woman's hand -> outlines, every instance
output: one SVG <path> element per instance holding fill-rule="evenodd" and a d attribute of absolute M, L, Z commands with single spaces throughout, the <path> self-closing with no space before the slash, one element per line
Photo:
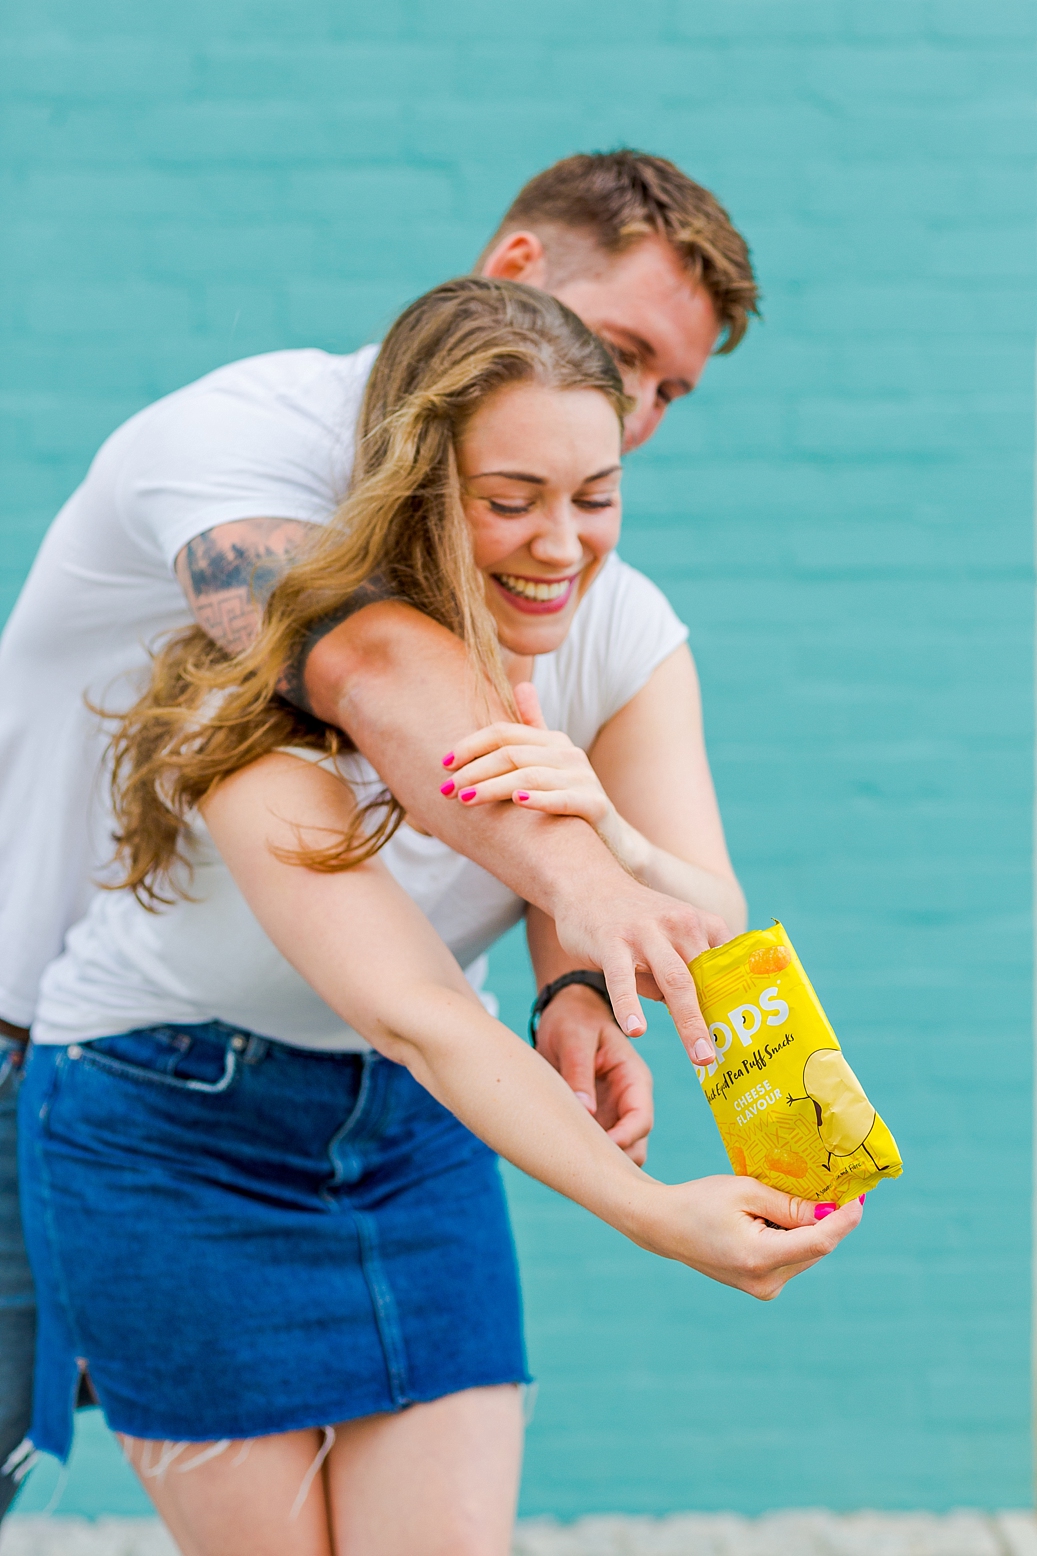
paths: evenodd
<path fill-rule="evenodd" d="M 445 798 L 456 798 L 467 807 L 510 801 L 523 808 L 552 814 L 582 817 L 593 827 L 631 873 L 638 875 L 649 846 L 637 832 L 620 818 L 585 753 L 564 733 L 547 729 L 533 684 L 525 681 L 514 689 L 523 724 L 498 722 L 481 729 L 457 744 L 448 767 L 450 776 L 440 789 Z"/>
<path fill-rule="evenodd" d="M 212 837 L 256 917 L 275 945 L 327 1004 L 393 1062 L 405 1065 L 420 1084 L 498 1154 L 615 1227 L 640 1245 L 762 1299 L 775 1297 L 787 1280 L 825 1255 L 858 1223 L 861 1208 L 856 1202 L 815 1223 L 814 1207 L 745 1178 L 714 1177 L 670 1187 L 650 1179 L 609 1137 L 550 1064 L 482 1008 L 455 961 L 422 914 L 376 858 L 343 872 L 323 874 L 288 863 L 284 852 L 348 827 L 355 813 L 353 794 L 336 776 L 286 753 L 273 753 L 228 778 L 202 804 Z"/>
<path fill-rule="evenodd" d="M 818 1221 L 814 1202 L 791 1197 L 750 1178 L 715 1176 L 670 1186 L 652 1182 L 651 1195 L 656 1201 L 639 1225 L 624 1229 L 631 1238 L 652 1252 L 683 1262 L 707 1276 L 767 1302 L 777 1296 L 789 1280 L 819 1261 L 859 1224 L 863 1206 L 856 1200 Z"/>

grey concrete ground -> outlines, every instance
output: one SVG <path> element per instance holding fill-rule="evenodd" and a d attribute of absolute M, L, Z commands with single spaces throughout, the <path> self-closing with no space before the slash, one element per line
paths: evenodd
<path fill-rule="evenodd" d="M 966 1510 L 945 1515 L 858 1513 L 839 1515 L 818 1511 L 785 1511 L 750 1520 L 736 1515 L 686 1514 L 660 1519 L 608 1516 L 583 1519 L 572 1525 L 561 1525 L 549 1520 L 529 1520 L 518 1526 L 513 1556 L 1037 1556 L 1037 1518 L 1021 1512 L 990 1514 Z M 15 1516 L 6 1521 L 0 1534 L 0 1556 L 178 1556 L 172 1542 L 155 1521 L 108 1518 L 93 1523 L 79 1518 Z"/>

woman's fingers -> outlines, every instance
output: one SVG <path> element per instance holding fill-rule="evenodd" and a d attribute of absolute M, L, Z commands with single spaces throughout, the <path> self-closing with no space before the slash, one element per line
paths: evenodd
<path fill-rule="evenodd" d="M 750 1179 L 717 1176 L 674 1187 L 671 1209 L 665 1219 L 663 1246 L 656 1251 L 670 1252 L 666 1244 L 674 1234 L 686 1243 L 677 1257 L 712 1278 L 742 1290 L 761 1300 L 772 1300 L 793 1277 L 828 1255 L 860 1221 L 861 1207 L 857 1200 L 817 1221 L 815 1203 L 787 1195 Z"/>
<path fill-rule="evenodd" d="M 521 770 L 535 767 L 552 770 L 556 775 L 564 775 L 568 785 L 580 784 L 600 791 L 600 784 L 582 753 L 576 758 L 570 751 L 553 747 L 506 745 L 445 775 L 441 790 L 449 798 L 499 776 L 509 774 L 513 777 Z"/>
<path fill-rule="evenodd" d="M 582 817 L 595 826 L 609 814 L 610 806 L 604 792 L 585 786 L 571 787 L 572 773 L 539 768 L 520 768 L 474 785 L 458 788 L 457 797 L 466 808 L 489 803 L 512 801 L 524 809 L 538 810 L 544 813 Z"/>
<path fill-rule="evenodd" d="M 549 814 L 580 817 L 595 826 L 602 822 L 610 809 L 606 797 L 584 788 L 575 789 L 562 787 L 557 789 L 531 784 L 522 773 L 514 775 L 511 799 L 521 808 Z"/>
<path fill-rule="evenodd" d="M 456 743 L 454 749 L 442 758 L 442 767 L 454 775 L 468 763 L 510 744 L 530 746 L 572 745 L 566 735 L 542 728 L 500 721 L 478 730 Z"/>
<path fill-rule="evenodd" d="M 547 729 L 535 687 L 532 682 L 522 682 L 515 686 L 514 691 L 515 702 L 524 725 L 543 730 Z"/>
<path fill-rule="evenodd" d="M 817 1221 L 815 1214 L 817 1207 L 813 1202 L 793 1199 L 753 1180 L 741 1180 L 744 1185 L 752 1185 L 748 1198 L 750 1214 L 761 1217 L 756 1223 L 757 1267 L 752 1273 L 752 1283 L 745 1288 L 766 1300 L 777 1295 L 787 1281 L 829 1254 L 860 1222 L 863 1208 L 857 1199 Z"/>

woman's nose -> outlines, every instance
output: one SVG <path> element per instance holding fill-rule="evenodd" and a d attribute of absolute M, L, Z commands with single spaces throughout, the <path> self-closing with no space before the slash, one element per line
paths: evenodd
<path fill-rule="evenodd" d="M 537 561 L 556 566 L 574 565 L 583 559 L 583 547 L 577 527 L 571 515 L 558 515 L 530 541 L 529 550 Z"/>

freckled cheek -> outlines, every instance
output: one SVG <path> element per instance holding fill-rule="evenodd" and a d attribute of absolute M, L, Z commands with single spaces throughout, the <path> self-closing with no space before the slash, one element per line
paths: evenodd
<path fill-rule="evenodd" d="M 621 529 L 621 513 L 618 509 L 609 519 L 583 531 L 580 538 L 586 555 L 596 561 L 601 560 L 618 545 Z"/>
<path fill-rule="evenodd" d="M 519 556 L 523 552 L 526 535 L 517 533 L 514 525 L 502 533 L 493 523 L 471 523 L 474 562 L 477 569 L 485 573 L 506 570 L 504 566 L 508 561 Z"/>

